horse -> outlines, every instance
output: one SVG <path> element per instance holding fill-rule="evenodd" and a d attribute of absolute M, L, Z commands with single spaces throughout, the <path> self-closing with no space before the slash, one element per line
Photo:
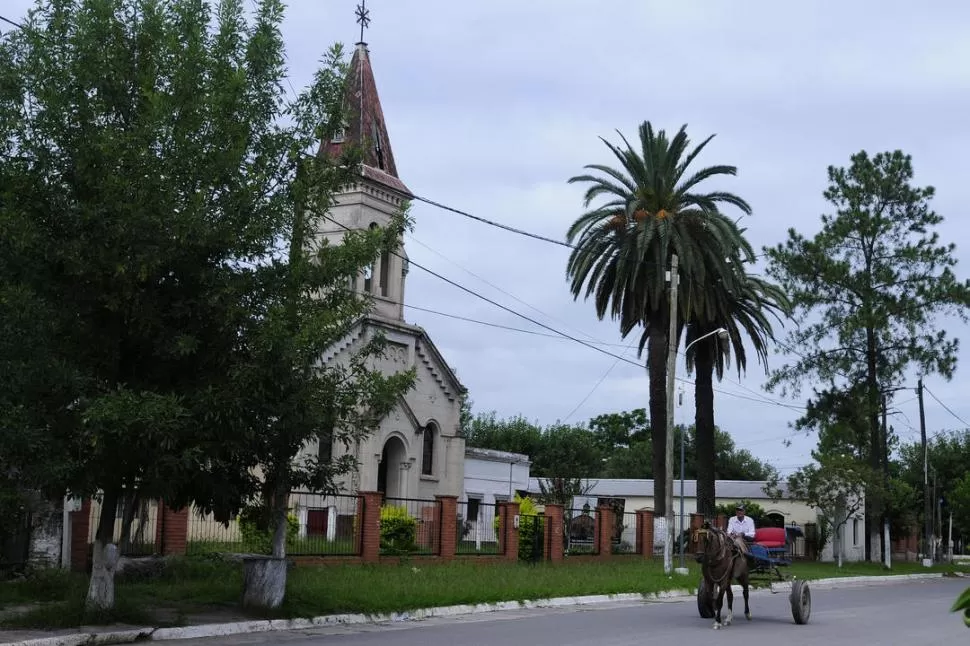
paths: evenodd
<path fill-rule="evenodd" d="M 725 592 L 727 596 L 728 612 L 724 626 L 730 625 L 733 620 L 733 593 L 731 585 L 732 580 L 737 580 L 742 587 L 743 593 L 745 617 L 750 621 L 752 617 L 749 608 L 749 567 L 747 558 L 734 541 L 725 531 L 705 523 L 704 527 L 696 532 L 701 542 L 697 560 L 702 566 L 702 575 L 708 590 L 717 597 L 714 601 L 715 618 L 713 627 L 716 631 L 722 627 L 721 614 Z"/>

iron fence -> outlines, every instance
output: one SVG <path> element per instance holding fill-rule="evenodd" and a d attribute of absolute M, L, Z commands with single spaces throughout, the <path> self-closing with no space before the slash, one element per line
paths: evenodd
<path fill-rule="evenodd" d="M 583 509 L 564 509 L 564 517 L 563 528 L 564 536 L 563 545 L 565 555 L 593 554 L 597 553 L 597 516 L 595 511 L 584 507 Z"/>
<path fill-rule="evenodd" d="M 118 502 L 115 510 L 112 540 L 118 547 L 121 556 L 147 556 L 156 553 L 159 525 L 159 504 L 153 500 L 137 499 L 133 500 L 122 497 Z M 90 508 L 88 538 L 88 543 L 93 545 L 100 526 L 102 505 L 99 499 L 93 499 Z"/>
<path fill-rule="evenodd" d="M 456 542 L 456 554 L 498 555 L 500 550 L 498 514 L 497 505 L 492 503 L 486 503 L 479 499 L 471 498 L 467 501 L 457 503 Z"/>
<path fill-rule="evenodd" d="M 380 550 L 382 554 L 392 555 L 405 554 L 426 555 L 438 553 L 440 545 L 441 517 L 441 506 L 439 501 L 431 499 L 385 498 L 380 515 Z"/>
<path fill-rule="evenodd" d="M 362 510 L 362 500 L 356 495 L 329 495 L 304 492 L 292 492 L 289 497 L 286 553 L 295 556 L 324 556 L 331 555 L 352 556 L 361 554 L 360 517 Z M 202 514 L 194 509 L 188 519 L 187 553 L 194 554 L 218 552 L 268 554 L 272 549 L 272 532 L 265 519 L 259 519 L 245 511 L 224 523 L 215 519 L 212 514 Z"/>
<path fill-rule="evenodd" d="M 614 516 L 614 529 L 611 539 L 611 549 L 613 554 L 635 554 L 637 545 L 638 518 L 636 512 L 625 512 Z"/>
<path fill-rule="evenodd" d="M 690 513 L 680 514 L 675 513 L 670 520 L 673 524 L 674 533 L 673 546 L 673 553 L 675 560 L 679 559 L 682 549 L 686 559 L 692 554 L 691 533 L 690 527 L 691 517 Z M 653 558 L 663 558 L 664 550 L 667 540 L 668 518 L 654 516 Z"/>

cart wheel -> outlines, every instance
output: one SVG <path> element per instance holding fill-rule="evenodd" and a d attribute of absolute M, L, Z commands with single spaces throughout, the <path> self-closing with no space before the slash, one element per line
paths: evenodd
<path fill-rule="evenodd" d="M 792 582 L 792 590 L 790 594 L 790 600 L 793 618 L 796 624 L 802 625 L 808 622 L 811 612 L 811 595 L 809 586 L 807 582 L 802 580 L 796 580 Z"/>
<path fill-rule="evenodd" d="M 702 578 L 698 586 L 697 595 L 697 607 L 701 618 L 710 619 L 714 617 L 713 601 L 713 596 L 711 592 L 707 587 L 705 580 Z"/>

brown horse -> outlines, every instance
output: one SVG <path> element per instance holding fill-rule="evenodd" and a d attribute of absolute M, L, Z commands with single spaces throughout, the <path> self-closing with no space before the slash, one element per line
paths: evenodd
<path fill-rule="evenodd" d="M 751 615 L 749 608 L 749 569 L 747 557 L 740 550 L 736 543 L 722 530 L 705 523 L 702 529 L 697 530 L 700 551 L 696 559 L 702 564 L 702 575 L 707 589 L 714 597 L 715 618 L 713 628 L 718 629 L 722 627 L 721 614 L 725 593 L 727 597 L 728 612 L 724 626 L 730 625 L 733 620 L 733 593 L 731 584 L 734 579 L 742 586 L 745 617 L 750 621 Z"/>

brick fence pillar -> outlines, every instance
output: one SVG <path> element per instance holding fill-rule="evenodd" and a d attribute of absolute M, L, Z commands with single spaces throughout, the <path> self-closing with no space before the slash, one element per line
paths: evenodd
<path fill-rule="evenodd" d="M 563 505 L 559 504 L 546 504 L 544 514 L 546 520 L 545 522 L 544 559 L 553 562 L 560 562 L 564 560 L 564 514 Z"/>
<path fill-rule="evenodd" d="M 188 506 L 178 510 L 174 510 L 162 501 L 159 502 L 161 521 L 161 554 L 166 555 L 185 555 L 187 551 L 188 521 Z"/>
<path fill-rule="evenodd" d="M 443 560 L 451 560 L 455 554 L 458 540 L 457 513 L 457 496 L 445 495 L 436 495 L 435 497 L 439 504 L 440 520 L 439 524 L 440 532 L 438 556 Z"/>
<path fill-rule="evenodd" d="M 499 514 L 500 524 L 501 543 L 500 544 L 502 557 L 507 560 L 514 561 L 518 560 L 519 535 L 518 530 L 514 525 L 514 520 L 519 514 L 521 505 L 517 502 L 510 502 L 506 501 L 497 503 L 496 507 Z"/>
<path fill-rule="evenodd" d="M 360 533 L 361 555 L 363 563 L 379 563 L 380 551 L 380 518 L 383 494 L 379 492 L 365 491 L 367 492 L 359 492 L 358 519 L 358 525 Z"/>
<path fill-rule="evenodd" d="M 727 517 L 723 514 L 718 514 L 716 517 L 716 527 L 722 530 L 726 531 L 727 527 Z"/>
<path fill-rule="evenodd" d="M 636 511 L 636 552 L 646 558 L 653 558 L 654 529 L 654 515 L 652 510 L 648 509 L 641 509 Z"/>
<path fill-rule="evenodd" d="M 612 539 L 614 528 L 614 509 L 609 505 L 599 505 L 596 511 L 596 543 L 598 558 L 605 559 L 611 558 L 612 554 Z"/>
<path fill-rule="evenodd" d="M 89 542 L 91 507 L 91 498 L 84 498 L 80 510 L 70 512 L 71 541 L 70 554 L 71 570 L 77 572 L 87 572 L 89 551 Z"/>

